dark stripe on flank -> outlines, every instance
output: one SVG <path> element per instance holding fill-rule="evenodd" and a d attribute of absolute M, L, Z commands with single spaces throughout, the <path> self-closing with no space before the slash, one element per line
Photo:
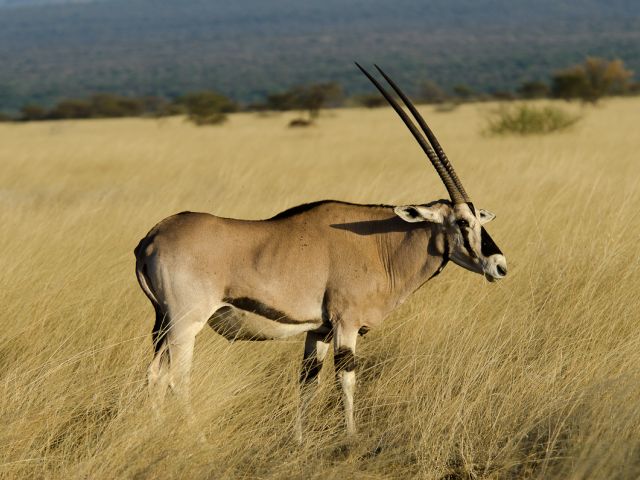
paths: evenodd
<path fill-rule="evenodd" d="M 488 257 L 492 255 L 498 254 L 502 254 L 501 250 L 498 247 L 494 242 L 486 230 L 482 226 L 481 233 L 481 251 L 484 257 Z"/>
<path fill-rule="evenodd" d="M 305 324 L 309 323 L 314 324 L 320 323 L 320 320 L 298 320 L 288 317 L 284 312 L 268 306 L 258 300 L 247 297 L 237 297 L 239 298 L 224 297 L 223 301 L 238 309 L 250 312 L 271 320 L 284 324 Z"/>
<path fill-rule="evenodd" d="M 352 350 L 347 347 L 340 347 L 334 354 L 334 363 L 336 372 L 343 371 L 354 371 L 356 367 L 356 361 L 355 356 Z"/>

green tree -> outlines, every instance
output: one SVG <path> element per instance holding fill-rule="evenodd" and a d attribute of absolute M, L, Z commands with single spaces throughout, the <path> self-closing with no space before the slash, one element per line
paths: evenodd
<path fill-rule="evenodd" d="M 330 106 L 337 106 L 343 101 L 343 94 L 342 87 L 335 82 L 313 84 L 297 86 L 283 92 L 272 93 L 268 95 L 264 103 L 254 106 L 257 110 L 273 110 L 278 111 L 299 110 L 307 113 L 309 119 L 294 122 L 296 126 L 310 125 L 318 116 L 321 109 Z"/>
<path fill-rule="evenodd" d="M 47 115 L 48 118 L 57 120 L 60 119 L 85 119 L 92 118 L 93 114 L 93 109 L 90 101 L 82 99 L 67 99 L 58 103 L 55 107 L 51 109 Z"/>
<path fill-rule="evenodd" d="M 460 100 L 464 101 L 468 101 L 472 99 L 474 95 L 474 91 L 468 86 L 463 84 L 459 84 L 453 87 L 453 92 Z"/>
<path fill-rule="evenodd" d="M 420 84 L 418 97 L 421 102 L 432 104 L 441 104 L 447 100 L 447 95 L 445 91 L 436 83 L 430 80 L 426 80 Z"/>
<path fill-rule="evenodd" d="M 293 89 L 287 91 L 268 94 L 264 104 L 259 104 L 257 109 L 261 110 L 284 111 L 290 110 L 296 108 L 296 91 Z"/>
<path fill-rule="evenodd" d="M 95 118 L 104 118 L 133 117 L 140 116 L 144 111 L 144 104 L 140 99 L 105 93 L 99 93 L 91 96 L 89 100 L 91 111 L 91 116 Z"/>
<path fill-rule="evenodd" d="M 509 101 L 514 100 L 516 99 L 516 95 L 511 91 L 505 90 L 496 90 L 492 92 L 491 91 L 490 97 L 493 99 L 503 101 Z"/>
<path fill-rule="evenodd" d="M 341 86 L 335 82 L 330 82 L 326 83 L 321 83 L 298 87 L 293 90 L 293 103 L 295 108 L 306 111 L 311 121 L 317 118 L 321 109 L 331 104 L 337 105 L 342 99 L 343 94 Z"/>
<path fill-rule="evenodd" d="M 549 96 L 550 90 L 549 86 L 545 82 L 539 81 L 529 81 L 522 83 L 518 89 L 518 94 L 523 98 L 529 99 L 544 98 Z"/>
<path fill-rule="evenodd" d="M 190 93 L 182 97 L 178 102 L 184 106 L 188 119 L 198 125 L 208 125 L 219 124 L 225 121 L 228 113 L 238 110 L 236 104 L 228 98 L 216 92 L 210 91 L 202 91 L 200 92 Z"/>
<path fill-rule="evenodd" d="M 22 107 L 20 113 L 20 120 L 25 121 L 36 121 L 45 119 L 47 117 L 47 113 L 46 109 L 41 106 L 33 104 L 29 104 Z"/>
<path fill-rule="evenodd" d="M 368 108 L 378 108 L 387 105 L 386 100 L 380 94 L 376 93 L 365 94 L 359 95 L 353 98 L 353 101 L 358 105 Z"/>
<path fill-rule="evenodd" d="M 555 73 L 552 78 L 552 93 L 554 97 L 570 100 L 577 98 L 586 102 L 595 103 L 604 96 L 627 93 L 629 86 L 629 82 L 634 73 L 626 69 L 621 59 L 609 61 L 601 58 L 590 57 L 581 65 L 577 65 Z"/>
<path fill-rule="evenodd" d="M 553 74 L 552 78 L 551 91 L 553 97 L 568 100 L 579 98 L 582 98 L 587 88 L 585 72 L 579 66 L 569 68 L 559 71 Z"/>

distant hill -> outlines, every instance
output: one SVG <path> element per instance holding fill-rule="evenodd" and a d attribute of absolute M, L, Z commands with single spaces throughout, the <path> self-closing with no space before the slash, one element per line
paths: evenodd
<path fill-rule="evenodd" d="M 318 3 L 295 0 L 181 0 L 113 0 L 23 7 L 28 2 L 0 0 L 0 110 L 17 108 L 27 102 L 51 103 L 59 98 L 106 91 L 128 94 L 152 94 L 172 97 L 187 91 L 212 87 L 241 101 L 259 100 L 265 93 L 307 82 L 337 80 L 352 94 L 369 90 L 369 86 L 351 62 L 380 63 L 411 90 L 427 77 L 448 89 L 462 83 L 482 91 L 512 89 L 525 80 L 546 79 L 551 71 L 583 60 L 588 55 L 622 58 L 629 67 L 640 73 L 640 3 L 636 0 L 539 0 L 535 2 L 504 0 L 327 0 Z"/>
<path fill-rule="evenodd" d="M 0 0 L 0 8 L 5 7 L 27 7 L 37 5 L 51 5 L 58 4 L 81 3 L 86 3 L 98 0 Z"/>

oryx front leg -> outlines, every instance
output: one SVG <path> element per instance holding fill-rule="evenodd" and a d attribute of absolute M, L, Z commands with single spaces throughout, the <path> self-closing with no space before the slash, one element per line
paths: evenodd
<path fill-rule="evenodd" d="M 336 376 L 342 388 L 342 397 L 345 414 L 347 434 L 351 435 L 355 434 L 356 429 L 354 419 L 354 395 L 356 379 L 355 374 L 356 362 L 355 355 L 355 351 L 358 329 L 348 325 L 339 324 L 336 326 L 334 338 L 334 360 Z"/>
<path fill-rule="evenodd" d="M 306 334 L 304 351 L 301 368 L 300 381 L 300 395 L 296 426 L 296 438 L 298 442 L 302 442 L 303 434 L 303 425 L 308 407 L 310 403 L 315 395 L 320 379 L 319 374 L 322 368 L 323 362 L 329 349 L 330 333 L 323 333 L 309 332 Z"/>

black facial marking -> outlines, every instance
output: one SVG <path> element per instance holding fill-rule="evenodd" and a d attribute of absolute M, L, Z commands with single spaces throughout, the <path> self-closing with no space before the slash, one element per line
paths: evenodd
<path fill-rule="evenodd" d="M 442 261 L 438 269 L 430 276 L 428 280 L 430 280 L 440 274 L 445 267 L 449 261 L 450 257 L 449 246 L 449 242 L 445 234 L 444 239 L 444 250 L 442 258 Z"/>
<path fill-rule="evenodd" d="M 320 372 L 322 368 L 322 362 L 318 360 L 315 356 L 303 359 L 300 379 L 300 383 L 308 383 L 316 379 Z"/>
<path fill-rule="evenodd" d="M 476 216 L 476 211 L 474 206 L 472 202 L 467 202 L 467 204 L 474 216 Z"/>
<path fill-rule="evenodd" d="M 258 300 L 247 297 L 240 297 L 236 298 L 224 297 L 223 301 L 239 309 L 253 313 L 282 324 L 291 324 L 318 323 L 318 320 L 298 320 L 290 318 L 283 312 L 268 306 Z"/>
<path fill-rule="evenodd" d="M 343 371 L 348 371 L 346 372 L 354 371 L 356 367 L 356 360 L 353 351 L 347 347 L 340 347 L 334 354 L 334 360 L 335 368 L 336 372 Z"/>
<path fill-rule="evenodd" d="M 476 254 L 471 247 L 469 240 L 469 233 L 467 229 L 465 228 L 460 228 L 460 231 L 462 235 L 463 239 L 463 243 L 464 247 L 472 258 L 476 258 L 477 256 Z"/>
<path fill-rule="evenodd" d="M 502 254 L 501 250 L 498 247 L 494 242 L 486 230 L 482 226 L 481 231 L 481 251 L 484 257 L 488 257 L 492 255 L 498 254 Z"/>

